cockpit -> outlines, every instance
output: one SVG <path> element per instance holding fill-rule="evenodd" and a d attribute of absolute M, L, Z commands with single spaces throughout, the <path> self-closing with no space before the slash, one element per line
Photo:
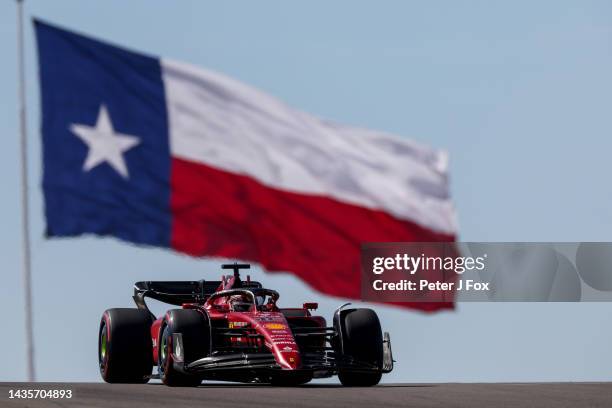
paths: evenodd
<path fill-rule="evenodd" d="M 279 297 L 278 292 L 269 289 L 257 288 L 251 288 L 249 289 L 232 289 L 219 292 L 212 295 L 210 301 L 215 304 L 220 305 L 226 304 L 230 311 L 235 312 L 266 311 L 278 311 L 276 304 Z"/>

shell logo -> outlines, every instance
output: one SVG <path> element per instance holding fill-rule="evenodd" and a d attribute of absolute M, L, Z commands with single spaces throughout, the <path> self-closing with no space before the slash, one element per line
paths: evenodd
<path fill-rule="evenodd" d="M 263 326 L 267 328 L 268 329 L 286 329 L 286 325 L 279 323 L 268 323 Z"/>

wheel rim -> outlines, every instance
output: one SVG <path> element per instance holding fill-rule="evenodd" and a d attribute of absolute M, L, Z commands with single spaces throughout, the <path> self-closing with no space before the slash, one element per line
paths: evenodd
<path fill-rule="evenodd" d="M 103 361 L 106 356 L 107 346 L 107 338 L 105 330 L 102 334 L 101 345 L 101 352 L 100 350 L 101 355 L 102 356 L 100 356 Z"/>
<path fill-rule="evenodd" d="M 162 333 L 160 344 L 160 353 L 159 366 L 158 371 L 162 374 L 164 373 L 165 369 L 165 367 L 168 356 L 167 344 L 168 344 L 167 326 L 165 326 Z"/>
<path fill-rule="evenodd" d="M 104 366 L 106 360 L 108 349 L 108 345 L 107 330 L 106 323 L 103 323 L 101 329 L 100 335 L 99 354 L 99 362 L 101 367 L 105 367 Z"/>
<path fill-rule="evenodd" d="M 167 352 L 167 337 L 164 333 L 164 336 L 162 336 L 162 342 L 161 346 L 162 360 L 164 361 L 166 360 Z"/>

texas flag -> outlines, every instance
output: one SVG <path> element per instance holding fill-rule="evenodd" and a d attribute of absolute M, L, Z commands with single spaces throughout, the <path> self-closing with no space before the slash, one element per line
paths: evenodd
<path fill-rule="evenodd" d="M 254 261 L 270 272 L 291 272 L 322 293 L 349 298 L 360 298 L 360 245 L 365 242 L 452 241 L 456 235 L 455 216 L 448 188 L 446 154 L 408 139 L 377 131 L 337 124 L 295 109 L 269 95 L 226 76 L 188 64 L 137 53 L 36 21 L 41 90 L 45 209 L 48 237 L 61 237 L 91 234 L 116 237 L 132 243 L 168 248 L 194 256 L 211 256 Z M 432 311 L 453 305 L 418 303 L 409 306 Z"/>

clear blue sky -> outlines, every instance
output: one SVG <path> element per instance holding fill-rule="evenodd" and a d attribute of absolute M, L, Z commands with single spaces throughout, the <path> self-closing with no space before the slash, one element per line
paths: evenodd
<path fill-rule="evenodd" d="M 335 121 L 385 130 L 450 150 L 452 190 L 457 204 L 462 241 L 612 241 L 612 159 L 612 114 L 612 3 L 605 1 L 449 1 L 427 2 L 405 1 L 264 1 L 101 2 L 27 0 L 27 16 L 34 16 L 145 52 L 168 57 L 215 69 L 269 92 L 296 107 Z M 459 304 L 456 311 L 430 316 L 377 306 L 384 326 L 392 333 L 398 365 L 387 381 L 475 381 L 612 380 L 612 305 L 605 303 L 579 304 L 480 304 Z M 28 82 L 35 328 L 39 380 L 99 381 L 96 357 L 97 325 L 104 308 L 131 305 L 132 283 L 137 280 L 217 278 L 218 262 L 191 259 L 161 250 L 134 248 L 111 239 L 86 238 L 46 241 L 43 236 L 38 88 L 33 30 L 29 21 L 26 32 Z M 1 259 L 0 308 L 2 312 L 0 381 L 25 379 L 20 249 L 15 4 L 5 0 L 0 5 L 0 112 L 0 170 L 3 192 L 0 204 L 0 237 Z M 327 318 L 342 300 L 317 295 L 289 275 L 266 275 L 257 270 L 252 274 L 293 301 L 320 300 L 321 311 Z"/>

